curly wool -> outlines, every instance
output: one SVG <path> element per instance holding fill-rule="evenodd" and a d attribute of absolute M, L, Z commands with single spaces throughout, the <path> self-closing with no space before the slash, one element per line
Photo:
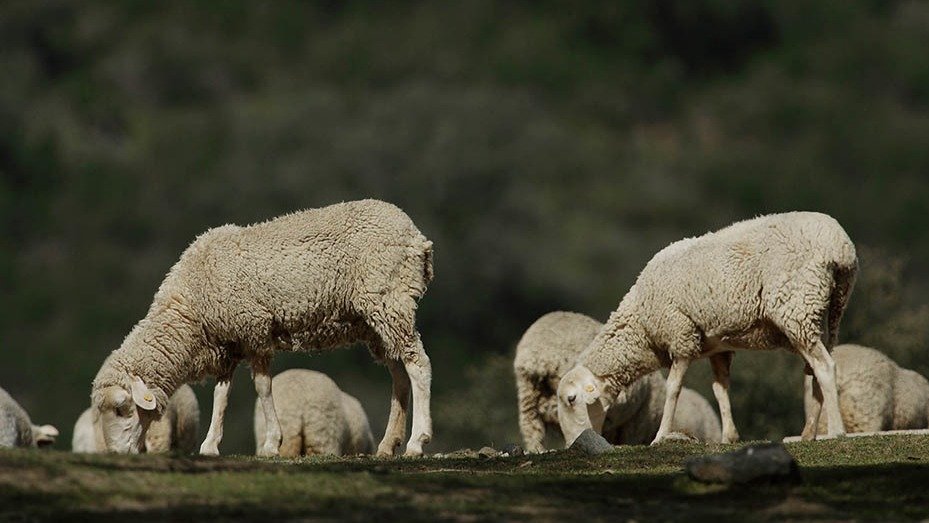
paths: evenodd
<path fill-rule="evenodd" d="M 834 348 L 833 355 L 836 366 L 836 375 L 840 409 L 847 432 L 874 432 L 890 430 L 921 429 L 929 427 L 929 381 L 918 373 L 900 367 L 886 355 L 872 348 L 851 344 L 844 344 Z M 808 417 L 815 405 L 811 390 L 805 392 L 805 407 Z M 826 432 L 825 420 L 820 419 L 817 433 Z"/>
<path fill-rule="evenodd" d="M 376 200 L 362 200 L 297 212 L 247 227 L 228 225 L 206 231 L 186 249 L 158 289 L 148 313 L 106 359 L 93 382 L 92 401 L 95 406 L 104 403 L 103 390 L 114 385 L 130 391 L 132 376 L 139 376 L 155 397 L 158 411 L 163 410 L 169 396 L 183 383 L 199 381 L 211 375 L 228 382 L 239 361 L 268 362 L 275 351 L 324 350 L 364 342 L 377 360 L 399 360 L 404 351 L 420 342 L 414 319 L 418 301 L 432 278 L 432 245 L 398 207 Z"/>
<path fill-rule="evenodd" d="M 367 416 L 357 399 L 340 390 L 336 383 L 323 373 L 304 369 L 292 369 L 282 372 L 273 378 L 272 395 L 281 425 L 283 437 L 280 452 L 281 457 L 294 457 L 317 454 L 340 455 L 371 454 L 376 449 Z M 260 450 L 264 444 L 266 429 L 261 402 L 256 400 L 254 422 L 256 450 Z"/>
<path fill-rule="evenodd" d="M 197 447 L 200 417 L 199 403 L 192 388 L 185 383 L 171 397 L 161 418 L 151 423 L 145 437 L 144 451 L 148 453 L 166 453 L 172 451 L 177 451 L 187 454 L 195 452 Z M 72 439 L 72 451 L 79 453 L 105 453 L 106 449 L 102 434 L 94 424 L 93 408 L 87 408 L 75 423 Z"/>
<path fill-rule="evenodd" d="M 517 344 L 514 367 L 517 388 L 520 428 L 527 451 L 542 452 L 546 428 L 558 428 L 557 401 L 556 393 L 561 376 L 573 367 L 577 358 L 589 345 L 603 325 L 594 319 L 574 312 L 556 311 L 542 316 L 529 327 Z M 613 444 L 645 444 L 654 437 L 658 429 L 665 395 L 664 379 L 659 371 L 635 381 L 614 403 L 606 415 L 603 434 Z M 720 421 L 710 404 L 699 394 L 689 389 L 684 389 L 677 411 L 682 415 L 675 422 L 674 429 L 705 441 L 718 442 L 720 438 Z"/>

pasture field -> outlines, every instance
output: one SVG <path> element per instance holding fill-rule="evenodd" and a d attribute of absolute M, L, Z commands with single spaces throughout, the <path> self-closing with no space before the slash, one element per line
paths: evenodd
<path fill-rule="evenodd" d="M 0 450 L 0 520 L 28 521 L 65 519 L 138 521 L 159 520 L 266 520 L 294 519 L 423 521 L 428 520 L 696 521 L 783 520 L 904 520 L 929 518 L 929 436 L 896 436 L 852 438 L 787 445 L 801 466 L 802 482 L 795 484 L 763 484 L 735 487 L 704 485 L 687 479 L 680 465 L 689 456 L 734 449 L 740 445 L 713 445 L 673 442 L 657 447 L 622 447 L 607 455 L 590 459 L 567 450 L 532 456 L 485 459 L 420 458 L 308 458 L 296 460 L 269 460 L 240 456 L 218 457 L 77 455 L 61 451 Z"/>

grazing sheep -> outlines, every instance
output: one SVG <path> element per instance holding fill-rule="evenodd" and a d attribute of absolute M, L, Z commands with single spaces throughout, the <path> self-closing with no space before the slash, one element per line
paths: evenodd
<path fill-rule="evenodd" d="M 217 377 L 210 428 L 199 452 L 217 455 L 232 372 L 243 359 L 249 363 L 266 420 L 267 434 L 260 455 L 277 455 L 282 433 L 271 396 L 270 363 L 275 351 L 324 350 L 364 342 L 375 359 L 386 363 L 394 382 L 389 420 L 377 453 L 389 456 L 403 443 L 412 388 L 413 410 L 412 432 L 405 454 L 418 455 L 433 436 L 430 410 L 431 366 L 414 323 L 417 303 L 432 278 L 432 246 L 403 211 L 390 204 L 374 200 L 362 200 L 298 212 L 246 227 L 227 225 L 204 232 L 184 252 L 159 287 L 149 311 L 105 361 L 94 380 L 91 403 L 99 412 L 108 451 L 138 452 L 149 424 L 165 406 L 168 397 L 182 383 L 197 381 L 211 375 Z"/>
<path fill-rule="evenodd" d="M 559 311 L 543 315 L 530 326 L 517 344 L 514 362 L 514 370 L 517 386 L 520 429 L 527 452 L 540 452 L 544 450 L 543 441 L 547 427 L 558 427 L 556 392 L 561 375 L 572 368 L 577 357 L 588 346 L 603 324 L 583 314 Z M 637 381 L 614 401 L 606 416 L 602 433 L 610 442 L 616 444 L 637 444 L 650 442 L 658 430 L 664 396 L 664 379 L 659 371 Z M 701 440 L 718 442 L 720 438 L 719 419 L 707 401 L 694 391 L 684 388 L 674 426 L 675 431 L 689 434 Z"/>
<path fill-rule="evenodd" d="M 559 421 L 568 445 L 609 407 L 613 399 L 637 379 L 663 366 L 670 366 L 662 419 L 654 443 L 662 440 L 671 429 L 684 373 L 693 360 L 709 356 L 715 375 L 713 389 L 722 413 L 722 442 L 738 440 L 728 397 L 729 371 L 733 350 L 785 348 L 801 354 L 815 378 L 806 378 L 816 390 L 827 415 L 830 436 L 844 434 L 835 385 L 834 365 L 830 352 L 858 270 L 854 245 L 836 220 L 819 213 L 798 212 L 771 215 L 740 222 L 716 232 L 675 242 L 655 255 L 572 370 L 562 377 L 558 390 Z M 815 421 L 808 417 L 804 435 L 813 438 Z"/>
<path fill-rule="evenodd" d="M 4 390 L 0 387 L 0 448 L 21 447 L 42 447 L 49 446 L 54 443 L 55 439 L 59 434 L 58 430 L 52 425 L 33 425 L 26 411 Z"/>
<path fill-rule="evenodd" d="M 833 348 L 833 356 L 835 363 L 839 407 L 846 430 L 850 433 L 913 429 L 929 428 L 929 381 L 918 373 L 900 367 L 886 355 L 874 349 L 857 345 L 844 344 Z M 805 407 L 807 418 L 815 414 L 816 405 L 812 391 L 808 389 L 805 393 Z M 824 432 L 826 428 L 825 420 L 819 420 L 816 432 Z"/>
<path fill-rule="evenodd" d="M 183 384 L 170 398 L 161 419 L 153 421 L 146 432 L 143 450 L 148 453 L 166 453 L 170 451 L 177 451 L 188 454 L 196 451 L 200 417 L 199 406 L 195 393 L 189 385 Z M 81 415 L 75 424 L 72 440 L 72 451 L 82 453 L 96 453 L 107 451 L 99 422 L 95 424 L 93 419 L 94 409 L 89 407 Z"/>
<path fill-rule="evenodd" d="M 336 383 L 323 373 L 302 369 L 291 369 L 277 375 L 272 379 L 273 399 L 281 425 L 283 438 L 280 448 L 280 456 L 290 458 L 306 455 L 319 454 L 339 455 L 370 454 L 375 451 L 374 439 L 365 413 L 360 403 L 353 397 L 340 390 Z M 256 400 L 254 422 L 256 445 L 256 452 L 263 448 L 266 429 L 260 400 Z"/>

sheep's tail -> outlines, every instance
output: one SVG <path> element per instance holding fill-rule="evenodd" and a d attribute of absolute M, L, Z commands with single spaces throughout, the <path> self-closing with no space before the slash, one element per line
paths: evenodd
<path fill-rule="evenodd" d="M 847 306 L 856 281 L 858 266 L 857 257 L 849 263 L 837 264 L 833 267 L 833 289 L 830 299 L 828 313 L 828 330 L 825 342 L 828 350 L 832 350 L 838 341 L 839 326 Z"/>
<path fill-rule="evenodd" d="M 433 262 L 433 243 L 430 241 L 423 238 L 422 250 L 423 272 L 423 276 L 424 284 L 427 285 L 434 279 Z"/>

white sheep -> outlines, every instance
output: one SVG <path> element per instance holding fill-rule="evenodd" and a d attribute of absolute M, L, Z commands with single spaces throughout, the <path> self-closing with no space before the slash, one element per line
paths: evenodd
<path fill-rule="evenodd" d="M 53 425 L 33 425 L 27 413 L 6 391 L 0 388 L 0 448 L 21 447 L 44 447 L 53 444 L 59 432 Z"/>
<path fill-rule="evenodd" d="M 282 432 L 272 402 L 270 364 L 275 351 L 319 351 L 364 342 L 376 360 L 385 362 L 394 381 L 389 420 L 377 453 L 389 456 L 403 443 L 412 387 L 413 409 L 412 433 L 405 454 L 418 455 L 433 436 L 430 411 L 431 365 L 415 325 L 416 305 L 432 278 L 432 246 L 403 211 L 390 204 L 374 200 L 362 200 L 298 212 L 246 227 L 228 225 L 204 232 L 184 252 L 160 285 L 149 311 L 105 361 L 94 380 L 91 403 L 99 412 L 108 451 L 138 452 L 149 424 L 180 384 L 197 381 L 211 375 L 217 377 L 210 427 L 200 453 L 217 455 L 232 372 L 243 359 L 249 363 L 266 419 L 267 433 L 261 455 L 277 455 Z"/>
<path fill-rule="evenodd" d="M 543 315 L 528 328 L 518 343 L 513 365 L 517 388 L 520 429 L 527 452 L 540 452 L 544 450 L 543 441 L 547 427 L 558 427 L 556 392 L 561 376 L 573 367 L 576 360 L 602 327 L 601 323 L 585 315 L 571 312 L 558 311 Z M 613 402 L 606 416 L 602 433 L 612 444 L 636 444 L 649 442 L 657 434 L 665 392 L 664 379 L 660 372 L 655 372 L 636 381 Z M 696 392 L 685 388 L 682 393 L 673 430 L 691 435 L 700 440 L 718 442 L 720 438 L 720 420 L 708 402 Z"/>
<path fill-rule="evenodd" d="M 337 455 L 371 454 L 376 449 L 367 416 L 358 400 L 339 389 L 335 382 L 323 373 L 304 369 L 291 369 L 276 375 L 272 381 L 274 404 L 280 420 L 283 435 L 279 456 L 290 458 L 306 455 L 321 454 Z M 260 401 L 256 400 L 254 421 L 256 452 L 263 448 L 266 431 L 264 417 Z"/>
<path fill-rule="evenodd" d="M 929 381 L 919 373 L 899 367 L 892 359 L 875 349 L 851 344 L 844 344 L 833 348 L 833 357 L 835 362 L 839 407 L 846 430 L 850 433 L 914 429 L 929 428 Z M 816 404 L 812 390 L 805 390 L 805 410 L 808 418 L 815 414 Z M 824 432 L 826 427 L 825 420 L 821 420 L 817 425 L 817 432 Z"/>
<path fill-rule="evenodd" d="M 614 444 L 645 444 L 651 442 L 659 430 L 666 393 L 666 381 L 659 370 L 637 380 L 614 400 L 606 412 L 601 431 L 606 440 Z M 684 386 L 681 391 L 672 423 L 671 432 L 688 436 L 695 440 L 716 443 L 720 442 L 721 436 L 720 419 L 711 405 L 702 395 Z"/>
<path fill-rule="evenodd" d="M 844 434 L 837 398 L 831 349 L 835 343 L 840 321 L 856 279 L 857 259 L 853 243 L 835 219 L 819 213 L 797 212 L 771 215 L 740 222 L 713 233 L 672 243 L 651 259 L 595 339 L 578 359 L 578 365 L 561 378 L 558 391 L 559 422 L 568 444 L 600 418 L 615 397 L 637 379 L 661 367 L 670 366 L 665 404 L 659 430 L 653 442 L 660 442 L 670 431 L 684 373 L 693 360 L 709 356 L 715 375 L 713 389 L 721 410 L 723 443 L 738 440 L 728 397 L 729 371 L 733 350 L 785 348 L 801 354 L 816 379 L 809 385 L 821 391 L 830 435 Z M 813 437 L 814 421 L 808 417 L 804 436 Z"/>
<path fill-rule="evenodd" d="M 171 451 L 177 451 L 188 454 L 196 451 L 200 417 L 199 406 L 195 393 L 189 385 L 184 384 L 172 395 L 161 418 L 152 422 L 146 432 L 143 449 L 146 453 L 165 453 Z M 75 423 L 72 440 L 72 451 L 80 453 L 94 453 L 105 452 L 106 448 L 100 423 L 94 423 L 94 408 L 87 408 Z"/>

